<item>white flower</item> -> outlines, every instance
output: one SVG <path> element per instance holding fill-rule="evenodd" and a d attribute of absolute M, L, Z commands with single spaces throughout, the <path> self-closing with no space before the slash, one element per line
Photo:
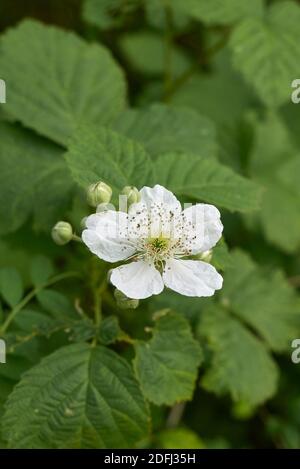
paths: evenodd
<path fill-rule="evenodd" d="M 129 298 L 138 299 L 143 299 L 162 292 L 165 286 L 183 295 L 199 297 L 213 295 L 216 290 L 221 288 L 223 279 L 213 266 L 205 262 L 197 260 L 187 260 L 183 258 L 210 250 L 221 237 L 223 227 L 218 209 L 212 205 L 204 204 L 198 204 L 182 210 L 180 203 L 173 194 L 162 186 L 157 185 L 153 188 L 145 187 L 140 190 L 141 201 L 130 206 L 128 213 L 109 210 L 91 215 L 86 219 L 86 228 L 81 235 L 84 242 L 92 252 L 105 261 L 112 262 L 131 260 L 131 262 L 113 269 L 110 276 L 110 281 L 114 285 Z"/>

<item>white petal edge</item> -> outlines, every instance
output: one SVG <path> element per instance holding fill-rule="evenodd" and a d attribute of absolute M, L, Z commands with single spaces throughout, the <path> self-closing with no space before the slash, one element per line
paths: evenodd
<path fill-rule="evenodd" d="M 192 243 L 192 250 L 191 254 L 195 254 L 209 250 L 215 246 L 222 236 L 223 225 L 220 219 L 220 212 L 215 206 L 207 204 L 197 204 L 184 210 L 183 214 L 187 220 L 196 220 L 198 225 L 197 229 L 193 234 L 193 230 L 189 233 L 190 238 L 195 237 Z"/>
<path fill-rule="evenodd" d="M 164 284 L 160 273 L 153 265 L 143 261 L 135 261 L 112 270 L 110 278 L 111 283 L 129 298 L 136 299 L 144 299 L 157 294 L 161 293 L 164 288 Z"/>
<path fill-rule="evenodd" d="M 127 239 L 127 214 L 123 212 L 118 212 L 110 210 L 105 212 L 100 212 L 89 216 L 86 221 L 86 228 L 82 234 L 82 239 L 92 253 L 96 254 L 100 258 L 108 262 L 115 262 L 126 259 L 131 256 L 136 252 L 136 248 L 133 243 Z"/>
<path fill-rule="evenodd" d="M 160 185 L 156 185 L 152 188 L 145 186 L 140 190 L 141 202 L 145 203 L 148 207 L 152 204 L 163 204 L 167 208 L 172 208 L 177 210 L 181 210 L 181 204 L 173 193 Z"/>
<path fill-rule="evenodd" d="M 213 295 L 215 291 L 222 288 L 223 280 L 222 276 L 220 275 L 212 265 L 201 261 L 187 260 L 173 259 L 168 261 L 167 260 L 163 276 L 163 281 L 167 287 L 183 295 L 193 297 L 208 297 Z"/>

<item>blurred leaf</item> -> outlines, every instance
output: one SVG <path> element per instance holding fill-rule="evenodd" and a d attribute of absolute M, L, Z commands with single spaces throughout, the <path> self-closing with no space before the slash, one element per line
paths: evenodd
<path fill-rule="evenodd" d="M 171 153 L 158 156 L 156 167 L 158 178 L 158 182 L 177 194 L 177 195 L 184 196 L 214 204 L 232 211 L 240 211 L 245 212 L 258 209 L 261 194 L 260 187 L 253 182 L 235 173 L 230 169 L 214 160 L 202 158 L 195 155 Z"/>
<path fill-rule="evenodd" d="M 150 299 L 149 306 L 151 312 L 154 313 L 160 310 L 167 309 L 171 309 L 171 310 L 179 313 L 187 319 L 192 325 L 197 323 L 200 313 L 207 301 L 211 301 L 208 299 L 203 297 L 203 298 L 188 297 L 186 296 L 180 295 L 176 292 L 169 289 L 165 289 L 160 295 L 155 295 Z"/>
<path fill-rule="evenodd" d="M 228 126 L 242 116 L 246 107 L 254 101 L 251 91 L 243 81 L 239 73 L 234 70 L 232 66 L 228 49 L 225 47 L 215 56 L 211 62 L 209 72 L 194 73 L 175 90 L 171 97 L 172 104 L 180 106 L 187 106 L 210 118 L 215 123 Z"/>
<path fill-rule="evenodd" d="M 178 151 L 196 153 L 203 157 L 215 157 L 217 149 L 216 144 L 215 128 L 210 120 L 189 108 L 179 107 L 171 107 L 161 104 L 154 104 L 146 109 L 131 109 L 121 113 L 114 124 L 114 128 L 119 132 L 124 134 L 129 137 L 140 142 L 151 155 L 156 156 L 162 153 L 170 151 Z"/>
<path fill-rule="evenodd" d="M 5 268 L 0 268 L 0 292 L 2 297 L 8 305 L 12 307 L 12 308 L 18 304 L 22 298 L 24 293 L 22 279 L 20 275 L 17 270 L 12 267 Z"/>
<path fill-rule="evenodd" d="M 231 264 L 231 254 L 228 249 L 228 247 L 224 240 L 224 238 L 221 238 L 217 245 L 213 248 L 212 253 L 212 259 L 211 264 L 212 264 L 218 269 L 222 270 L 226 270 Z"/>
<path fill-rule="evenodd" d="M 16 316 L 13 322 L 11 330 L 15 331 L 29 333 L 33 331 L 37 331 L 47 335 L 50 330 L 52 330 L 56 323 L 53 318 L 46 314 L 45 312 L 33 310 L 26 308 L 21 311 L 19 315 Z"/>
<path fill-rule="evenodd" d="M 207 448 L 205 444 L 202 440 L 196 433 L 189 429 L 182 427 L 178 427 L 180 428 L 167 429 L 158 434 L 157 439 L 157 448 L 162 449 L 202 449 Z"/>
<path fill-rule="evenodd" d="M 86 187 L 90 184 L 102 180 L 112 186 L 112 189 L 119 192 L 125 185 L 134 185 L 141 187 L 152 182 L 152 165 L 149 157 L 142 145 L 119 134 L 109 129 L 103 128 L 83 127 L 79 129 L 71 142 L 68 153 L 66 155 L 66 160 L 75 181 L 82 186 Z"/>
<path fill-rule="evenodd" d="M 59 148 L 45 140 L 17 127 L 8 124 L 0 123 L 0 138 L 1 142 L 0 155 L 0 184 L 1 188 L 0 199 L 0 210 L 1 224 L 0 233 L 9 233 L 19 228 L 28 218 L 33 213 L 35 228 L 50 230 L 57 218 L 64 210 L 69 201 L 73 184 Z"/>
<path fill-rule="evenodd" d="M 55 352 L 25 374 L 9 398 L 3 422 L 4 434 L 11 448 L 119 448 L 130 447 L 147 434 L 148 422 L 148 414 L 146 406 L 131 368 L 128 363 L 114 352 L 102 347 L 93 348 L 85 344 L 77 344 L 64 347 Z"/>
<path fill-rule="evenodd" d="M 160 75 L 164 73 L 165 67 L 165 47 L 164 38 L 159 34 L 147 32 L 136 32 L 134 33 L 129 33 L 122 36 L 120 42 L 120 48 L 127 59 L 137 71 L 151 75 Z M 178 47 L 174 47 L 172 51 L 171 74 L 174 78 L 179 76 L 185 72 L 189 66 L 190 62 L 182 50 Z"/>
<path fill-rule="evenodd" d="M 199 73 L 194 73 L 179 86 L 174 91 L 170 99 L 171 104 L 182 106 L 187 106 L 210 118 L 216 127 L 216 136 L 219 149 L 219 155 L 222 161 L 234 168 L 240 169 L 241 165 L 241 154 L 239 136 L 239 123 L 245 111 L 245 109 L 256 104 L 252 91 L 243 80 L 239 73 L 233 70 L 228 49 L 225 46 L 221 51 L 216 54 L 210 62 L 208 71 Z"/>
<path fill-rule="evenodd" d="M 132 13 L 139 4 L 141 0 L 85 0 L 83 4 L 83 19 L 87 22 L 98 27 L 103 30 L 114 28 L 121 26 L 126 18 L 128 16 Z"/>
<path fill-rule="evenodd" d="M 262 403 L 274 395 L 277 387 L 278 373 L 276 365 L 261 341 L 257 338 L 240 323 L 219 307 L 210 307 L 202 314 L 198 330 L 200 338 L 205 339 L 212 354 L 211 364 L 201 381 L 202 386 L 206 389 L 220 395 L 229 393 L 234 401 L 245 401 L 254 406 Z"/>
<path fill-rule="evenodd" d="M 292 82 L 298 75 L 298 64 L 300 60 L 300 54 L 298 45 L 300 38 L 299 24 L 300 20 L 300 8 L 294 1 L 276 2 L 270 6 L 265 16 L 261 18 L 247 18 L 236 27 L 229 43 L 233 53 L 233 63 L 237 70 L 241 71 L 245 78 L 254 88 L 264 104 L 272 108 L 277 107 L 290 99 Z"/>
<path fill-rule="evenodd" d="M 33 258 L 31 262 L 31 278 L 34 285 L 37 286 L 44 284 L 53 274 L 54 270 L 52 262 L 46 257 L 42 255 L 38 255 Z"/>
<path fill-rule="evenodd" d="M 230 0 L 173 0 L 172 4 L 177 8 L 182 10 L 184 13 L 188 14 L 194 18 L 202 21 L 208 24 L 226 24 L 233 23 L 244 17 L 253 16 L 261 16 L 263 13 L 263 0 L 250 0 L 252 1 Z"/>
<path fill-rule="evenodd" d="M 148 399 L 157 405 L 166 404 L 171 405 L 179 401 L 191 399 L 193 392 L 197 375 L 197 369 L 202 360 L 202 354 L 199 346 L 193 337 L 188 323 L 181 315 L 174 313 L 170 313 L 158 318 L 153 331 L 153 338 L 148 342 L 139 341 L 135 343 L 136 356 L 134 362 L 135 371 L 140 382 L 143 392 Z"/>
<path fill-rule="evenodd" d="M 246 254 L 237 251 L 231 254 L 231 264 L 227 269 L 224 276 L 224 286 L 222 292 L 222 299 L 230 309 L 246 323 L 259 333 L 273 350 L 278 351 L 290 350 L 290 344 L 293 338 L 300 334 L 300 317 L 299 312 L 300 300 L 293 288 L 287 282 L 281 272 L 274 270 L 272 272 L 261 270 Z"/>
<path fill-rule="evenodd" d="M 300 169 L 300 153 L 295 149 L 290 136 L 282 121 L 275 115 L 269 113 L 264 121 L 259 121 L 253 117 L 253 124 L 255 132 L 255 136 L 250 155 L 250 172 L 265 188 L 262 201 L 262 209 L 260 215 L 261 222 L 266 238 L 286 252 L 293 253 L 300 245 L 300 188 L 298 180 L 298 176 Z"/>
<path fill-rule="evenodd" d="M 70 301 L 65 295 L 55 290 L 49 289 L 44 289 L 37 294 L 37 298 L 41 306 L 47 311 L 51 313 L 54 317 L 61 318 L 66 316 L 73 317 L 77 318 L 78 317 L 75 310 Z"/>
<path fill-rule="evenodd" d="M 176 6 L 174 1 L 170 2 L 165 2 L 162 0 L 148 0 L 144 2 L 147 21 L 151 26 L 160 30 L 165 30 L 168 26 L 168 14 L 166 11 L 166 5 L 171 10 L 172 20 L 172 26 L 175 31 L 180 31 L 187 27 L 189 20 L 188 16 L 184 14 L 182 10 L 173 7 Z"/>
<path fill-rule="evenodd" d="M 61 144 L 65 145 L 81 120 L 93 123 L 106 123 L 112 120 L 125 106 L 125 83 L 121 70 L 114 61 L 109 51 L 97 44 L 87 44 L 73 33 L 64 31 L 52 26 L 46 26 L 33 20 L 25 20 L 17 27 L 8 31 L 1 39 L 0 58 L 0 66 L 2 77 L 11 85 L 6 107 L 10 114 L 27 126 Z"/>

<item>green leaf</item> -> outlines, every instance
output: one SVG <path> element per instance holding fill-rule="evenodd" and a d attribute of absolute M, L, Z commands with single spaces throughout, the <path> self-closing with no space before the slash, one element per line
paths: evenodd
<path fill-rule="evenodd" d="M 131 447 L 147 434 L 148 424 L 148 411 L 131 368 L 128 363 L 114 352 L 103 347 L 94 348 L 85 344 L 75 344 L 59 349 L 25 374 L 8 399 L 3 424 L 4 434 L 11 448 L 118 448 Z"/>
<path fill-rule="evenodd" d="M 157 447 L 163 449 L 202 449 L 207 448 L 205 444 L 199 436 L 194 432 L 188 428 L 182 427 L 177 428 L 172 428 L 164 430 L 158 434 L 157 439 Z"/>
<path fill-rule="evenodd" d="M 171 104 L 179 106 L 185 106 L 193 109 L 197 111 L 201 114 L 211 119 L 214 123 L 228 126 L 232 121 L 236 121 L 245 112 L 245 108 L 252 104 L 253 96 L 250 90 L 241 78 L 240 74 L 232 67 L 230 53 L 226 46 L 213 59 L 211 65 L 211 70 L 207 72 L 196 73 L 182 84 L 171 97 Z"/>
<path fill-rule="evenodd" d="M 217 151 L 215 130 L 214 126 L 210 120 L 191 109 L 182 107 L 172 107 L 160 104 L 153 104 L 147 109 L 130 109 L 120 114 L 113 126 L 119 132 L 124 134 L 129 137 L 140 142 L 151 155 L 156 156 L 162 153 L 173 151 L 180 151 L 185 152 L 198 153 L 203 157 L 215 157 Z"/>
<path fill-rule="evenodd" d="M 83 19 L 87 22 L 98 27 L 103 30 L 105 30 L 122 26 L 124 21 L 134 10 L 139 4 L 139 0 L 85 0 L 83 4 Z"/>
<path fill-rule="evenodd" d="M 231 254 L 231 262 L 226 271 L 224 277 L 224 287 L 222 291 L 222 299 L 234 314 L 240 317 L 242 321 L 248 324 L 252 329 L 256 330 L 272 349 L 278 352 L 286 350 L 290 352 L 290 346 L 292 339 L 300 335 L 299 299 L 296 293 L 284 278 L 282 273 L 273 269 L 271 272 L 262 270 L 244 253 L 237 251 Z"/>
<path fill-rule="evenodd" d="M 240 169 L 241 165 L 240 132 L 240 121 L 243 116 L 245 109 L 256 104 L 256 100 L 250 87 L 245 83 L 240 74 L 233 69 L 229 50 L 226 46 L 212 58 L 209 71 L 194 74 L 179 87 L 171 97 L 170 102 L 174 105 L 183 106 L 187 106 L 197 111 L 212 120 L 216 127 L 216 134 L 219 151 L 219 155 L 223 162 L 232 167 Z M 199 147 L 196 153 L 200 151 Z"/>
<path fill-rule="evenodd" d="M 99 332 L 98 336 L 101 343 L 105 345 L 111 344 L 116 342 L 120 340 L 128 338 L 125 333 L 121 330 L 117 316 L 108 316 L 101 321 Z"/>
<path fill-rule="evenodd" d="M 191 297 L 180 295 L 176 292 L 169 289 L 165 289 L 161 294 L 152 296 L 150 300 L 149 305 L 150 310 L 153 314 L 160 310 L 166 310 L 170 309 L 175 312 L 179 313 L 193 325 L 198 323 L 199 313 L 201 311 L 207 300 L 206 298 L 199 298 Z"/>
<path fill-rule="evenodd" d="M 212 354 L 211 364 L 201 381 L 204 388 L 217 394 L 221 395 L 229 393 L 234 401 L 245 401 L 252 405 L 259 405 L 274 395 L 277 387 L 278 373 L 276 365 L 261 341 L 257 338 L 240 323 L 219 307 L 213 307 L 208 309 L 202 314 L 199 326 L 199 337 L 206 341 Z"/>
<path fill-rule="evenodd" d="M 32 259 L 30 268 L 32 281 L 35 286 L 38 286 L 43 284 L 53 275 L 54 271 L 53 265 L 50 259 L 42 255 L 37 255 L 39 256 L 36 256 Z"/>
<path fill-rule="evenodd" d="M 247 18 L 237 26 L 231 38 L 230 44 L 233 54 L 233 64 L 244 76 L 247 81 L 253 86 L 263 103 L 270 107 L 277 107 L 290 99 L 292 82 L 298 75 L 298 64 L 300 60 L 299 42 L 300 38 L 299 24 L 300 20 L 300 8 L 294 1 L 285 1 L 272 4 L 263 18 Z"/>
<path fill-rule="evenodd" d="M 214 204 L 232 211 L 238 211 L 247 212 L 258 208 L 261 194 L 259 186 L 255 183 L 237 174 L 230 169 L 216 161 L 198 157 L 197 155 L 170 153 L 165 155 L 160 155 L 157 160 L 156 167 L 158 178 L 158 182 L 177 194 L 181 196 L 187 196 L 193 199 L 200 200 Z"/>
<path fill-rule="evenodd" d="M 263 0 L 253 0 L 249 1 L 233 0 L 183 0 L 173 0 L 173 3 L 176 8 L 180 9 L 185 13 L 196 19 L 200 20 L 207 24 L 228 24 L 233 23 L 244 17 L 253 16 L 260 16 L 263 12 Z"/>
<path fill-rule="evenodd" d="M 1 234 L 7 233 L 17 230 L 28 218 L 32 214 L 34 218 L 34 226 L 39 229 L 50 230 L 60 214 L 62 214 L 69 201 L 73 185 L 60 149 L 54 145 L 43 139 L 35 136 L 29 132 L 5 123 L 0 123 L 0 138 L 1 142 L 0 153 L 0 184 L 1 188 L 0 201 Z"/>
<path fill-rule="evenodd" d="M 124 54 L 128 60 L 136 70 L 149 75 L 160 75 L 164 73 L 165 67 L 165 44 L 162 35 L 150 32 L 135 32 L 122 35 L 120 42 L 120 47 Z M 174 78 L 178 77 L 188 69 L 190 62 L 187 57 L 181 49 L 177 47 L 174 47 L 172 53 L 172 64 L 171 73 Z"/>
<path fill-rule="evenodd" d="M 63 145 L 67 143 L 68 139 L 82 120 L 94 123 L 106 123 L 112 120 L 125 106 L 125 84 L 122 72 L 111 56 L 110 52 L 100 45 L 86 43 L 73 33 L 64 31 L 52 26 L 47 26 L 32 20 L 25 20 L 20 25 L 4 34 L 1 40 L 0 49 L 0 63 L 1 75 L 10 85 L 6 109 L 12 116 L 27 126 Z"/>
<path fill-rule="evenodd" d="M 133 185 L 141 187 L 152 182 L 152 166 L 150 158 L 141 144 L 125 137 L 107 128 L 98 128 L 82 126 L 76 133 L 70 144 L 68 153 L 66 155 L 66 160 L 75 181 L 82 186 L 86 187 L 90 184 L 102 180 L 110 185 L 114 190 L 119 191 L 126 185 Z"/>
<path fill-rule="evenodd" d="M 46 311 L 50 313 L 55 317 L 59 318 L 64 317 L 77 317 L 76 312 L 69 299 L 63 294 L 55 290 L 49 289 L 44 289 L 37 294 L 37 298 L 40 304 Z"/>
<path fill-rule="evenodd" d="M 168 28 L 168 12 L 166 12 L 165 3 L 160 0 L 147 0 L 144 4 L 145 11 L 147 22 L 150 26 L 159 30 L 164 31 Z M 168 4 L 168 9 L 171 10 L 172 20 L 172 29 L 176 31 L 181 31 L 188 27 L 189 20 L 188 16 L 184 14 L 182 10 L 173 7 L 173 1 Z"/>
<path fill-rule="evenodd" d="M 262 202 L 262 209 L 259 216 L 264 233 L 267 239 L 288 253 L 296 252 L 300 245 L 300 188 L 298 180 L 298 176 L 300 169 L 300 154 L 291 141 L 291 137 L 284 125 L 277 115 L 269 114 L 263 122 L 253 118 L 253 127 L 255 131 L 255 135 L 250 156 L 250 171 L 253 177 L 265 187 Z"/>
<path fill-rule="evenodd" d="M 219 270 L 226 270 L 231 264 L 231 254 L 228 249 L 228 247 L 223 238 L 221 238 L 221 239 L 218 243 L 214 248 L 212 252 L 212 257 L 211 264 L 212 264 Z"/>
<path fill-rule="evenodd" d="M 22 298 L 24 292 L 22 279 L 20 275 L 16 269 L 12 267 L 5 268 L 0 268 L 0 293 L 2 297 L 6 302 L 9 306 L 14 307 L 19 303 Z"/>
<path fill-rule="evenodd" d="M 148 399 L 158 405 L 165 404 L 171 405 L 182 400 L 190 400 L 194 391 L 195 381 L 197 377 L 197 370 L 202 360 L 202 354 L 199 346 L 193 337 L 188 323 L 181 315 L 174 313 L 170 313 L 157 319 L 151 340 L 147 342 L 140 341 L 135 343 L 136 356 L 134 362 L 135 371 L 140 382 L 143 392 Z"/>
<path fill-rule="evenodd" d="M 40 334 L 45 335 L 49 334 L 54 328 L 58 326 L 58 322 L 52 317 L 47 314 L 47 313 L 40 311 L 28 309 L 23 309 L 21 313 L 15 317 L 12 325 L 10 330 L 17 331 L 17 335 L 21 335 L 21 332 L 27 335 L 34 331 Z"/>

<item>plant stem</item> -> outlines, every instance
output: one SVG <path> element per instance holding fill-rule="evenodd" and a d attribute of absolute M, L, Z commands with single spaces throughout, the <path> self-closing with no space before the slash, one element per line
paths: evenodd
<path fill-rule="evenodd" d="M 73 277 L 77 277 L 80 275 L 75 272 L 66 272 L 68 273 L 59 274 L 54 277 L 48 281 L 35 288 L 31 291 L 13 308 L 3 324 L 0 329 L 0 336 L 4 335 L 8 328 L 11 323 L 19 312 L 42 290 L 62 280 Z"/>
<path fill-rule="evenodd" d="M 105 291 L 107 286 L 107 280 L 105 279 L 101 285 L 100 286 L 100 287 L 94 290 L 94 305 L 95 321 L 96 331 L 98 330 L 101 323 L 102 317 L 102 295 Z M 92 344 L 94 347 L 97 343 L 97 331 L 96 334 L 93 340 Z"/>
<path fill-rule="evenodd" d="M 197 62 L 191 65 L 192 66 L 183 73 L 183 74 L 173 81 L 173 83 L 169 86 L 167 91 L 165 95 L 165 101 L 169 101 L 172 97 L 189 79 L 191 77 L 200 69 L 201 65 L 206 65 L 213 56 L 226 45 L 229 36 L 230 30 L 225 29 L 223 35 L 219 41 L 205 53 L 204 59 L 198 58 Z"/>
<path fill-rule="evenodd" d="M 166 427 L 169 428 L 176 428 L 179 424 L 183 415 L 185 409 L 186 403 L 187 402 L 182 402 L 175 404 L 171 409 L 166 423 Z"/>
<path fill-rule="evenodd" d="M 78 235 L 73 234 L 72 239 L 74 241 L 82 243 L 82 241 L 81 237 L 77 236 Z"/>

